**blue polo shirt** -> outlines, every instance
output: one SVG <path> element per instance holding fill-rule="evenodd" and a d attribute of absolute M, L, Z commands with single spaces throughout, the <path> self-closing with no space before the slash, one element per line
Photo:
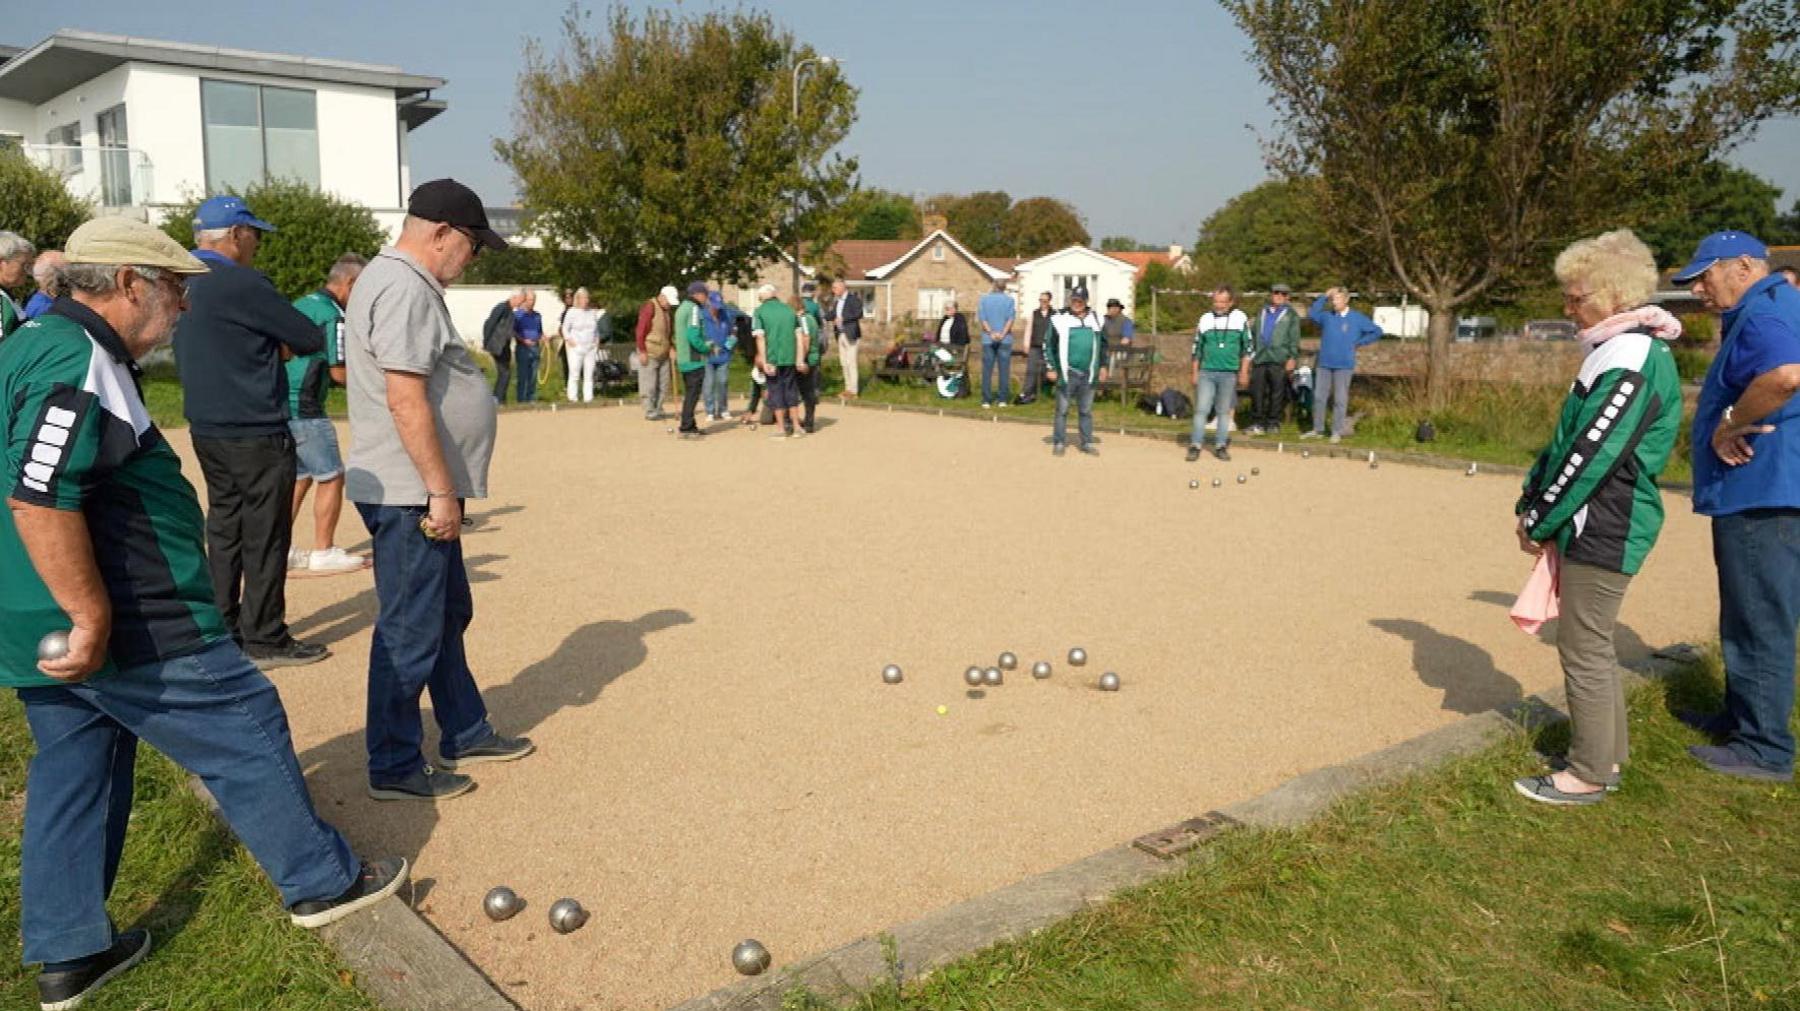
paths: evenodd
<path fill-rule="evenodd" d="M 978 304 L 978 319 L 985 324 L 987 329 L 997 335 L 1003 333 L 1016 317 L 1015 301 L 1007 294 L 1000 292 L 989 292 L 981 297 Z M 983 339 L 989 339 L 988 334 L 984 332 Z"/>
<path fill-rule="evenodd" d="M 1800 293 L 1777 273 L 1754 284 L 1720 320 L 1726 336 L 1703 382 L 1692 430 L 1695 511 L 1703 515 L 1722 516 L 1759 508 L 1800 508 L 1800 397 L 1795 397 L 1761 422 L 1776 428 L 1774 432 L 1749 437 L 1755 456 L 1739 467 L 1727 467 L 1710 445 L 1724 409 L 1737 402 L 1754 379 L 1772 369 L 1800 363 Z"/>

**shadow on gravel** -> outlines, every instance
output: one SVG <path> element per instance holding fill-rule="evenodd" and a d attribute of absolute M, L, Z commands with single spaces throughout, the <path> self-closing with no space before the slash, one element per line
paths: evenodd
<path fill-rule="evenodd" d="M 1421 622 L 1407 619 L 1371 619 L 1370 625 L 1409 641 L 1413 648 L 1413 668 L 1423 684 L 1444 691 L 1441 707 L 1446 710 L 1470 715 L 1513 706 L 1523 699 L 1522 687 L 1515 678 L 1499 670 L 1486 650 L 1463 639 L 1442 633 Z"/>
<path fill-rule="evenodd" d="M 1618 659 L 1623 664 L 1638 663 L 1650 657 L 1653 651 L 1651 646 L 1627 625 L 1618 622 L 1615 626 L 1614 639 Z M 1479 590 L 1470 593 L 1469 600 L 1491 604 L 1511 610 L 1518 594 L 1493 590 Z M 1550 645 L 1555 645 L 1558 622 L 1553 620 L 1544 624 L 1536 636 L 1540 641 Z"/>

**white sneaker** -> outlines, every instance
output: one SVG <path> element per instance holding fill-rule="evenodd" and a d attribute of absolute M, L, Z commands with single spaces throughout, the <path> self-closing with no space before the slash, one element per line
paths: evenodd
<path fill-rule="evenodd" d="M 1337 444 L 1341 443 L 1341 436 L 1333 433 L 1328 440 L 1330 444 Z"/>
<path fill-rule="evenodd" d="M 290 549 L 288 557 L 288 568 L 292 570 L 309 568 L 311 553 L 308 549 L 295 547 Z"/>
<path fill-rule="evenodd" d="M 733 420 L 733 416 L 728 410 L 719 415 L 719 420 L 726 421 L 728 422 Z"/>
<path fill-rule="evenodd" d="M 1003 409 L 1009 407 L 1010 405 L 1007 401 L 1001 400 L 1003 401 L 997 402 L 997 407 Z"/>
<path fill-rule="evenodd" d="M 340 547 L 335 546 L 328 549 L 311 551 L 307 568 L 312 572 L 342 572 L 359 570 L 365 566 L 365 560 L 361 557 L 347 553 Z"/>

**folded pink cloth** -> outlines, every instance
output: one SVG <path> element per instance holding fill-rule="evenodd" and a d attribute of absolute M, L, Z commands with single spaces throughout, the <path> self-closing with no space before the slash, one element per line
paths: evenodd
<path fill-rule="evenodd" d="M 1559 616 L 1560 562 L 1555 546 L 1546 545 L 1509 615 L 1522 631 L 1535 635 L 1545 623 Z"/>

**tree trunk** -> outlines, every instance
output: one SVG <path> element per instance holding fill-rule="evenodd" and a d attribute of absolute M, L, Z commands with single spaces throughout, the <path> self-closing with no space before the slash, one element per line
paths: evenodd
<path fill-rule="evenodd" d="M 1428 402 L 1433 409 L 1440 408 L 1448 402 L 1451 385 L 1450 350 L 1457 318 L 1453 308 L 1440 302 L 1429 302 L 1425 303 L 1428 314 L 1427 343 L 1424 376 L 1424 388 Z"/>

